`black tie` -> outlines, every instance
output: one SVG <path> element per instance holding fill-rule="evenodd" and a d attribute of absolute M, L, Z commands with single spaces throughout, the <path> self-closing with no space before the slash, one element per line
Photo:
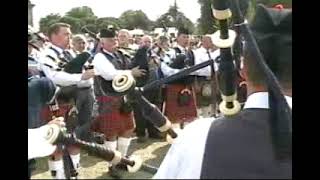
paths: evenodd
<path fill-rule="evenodd" d="M 120 59 L 116 53 L 113 53 L 114 58 L 118 60 Z"/>
<path fill-rule="evenodd" d="M 62 52 L 64 53 L 63 54 L 66 60 L 70 62 L 73 58 L 71 54 L 71 53 L 66 50 Z"/>
<path fill-rule="evenodd" d="M 210 61 L 212 59 L 210 53 L 208 49 L 207 52 L 209 59 Z"/>

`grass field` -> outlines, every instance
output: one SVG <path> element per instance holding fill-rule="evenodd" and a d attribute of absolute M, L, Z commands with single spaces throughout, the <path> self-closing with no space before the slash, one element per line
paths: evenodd
<path fill-rule="evenodd" d="M 156 167 L 159 167 L 168 150 L 170 146 L 167 141 L 163 141 L 152 139 L 148 139 L 148 141 L 144 143 L 137 143 L 136 139 L 132 139 L 128 154 L 132 154 L 139 155 L 143 160 L 146 163 Z M 81 159 L 80 161 L 81 167 L 78 178 L 81 179 L 114 179 L 108 175 L 107 162 L 102 159 L 98 158 L 94 156 L 90 156 L 86 151 L 81 151 Z M 33 175 L 30 179 L 51 179 L 50 171 L 49 173 L 48 168 L 47 158 L 41 158 L 37 160 L 37 168 Z M 144 171 L 140 171 L 131 174 L 127 172 L 123 171 L 123 179 L 149 179 L 154 175 Z M 203 117 L 208 117 L 210 114 L 210 107 L 205 107 L 207 108 L 198 109 L 198 114 Z"/>
<path fill-rule="evenodd" d="M 133 154 L 138 155 L 143 159 L 145 163 L 158 167 L 159 167 L 164 157 L 170 146 L 167 142 L 152 139 L 148 139 L 148 141 L 144 143 L 137 143 L 136 139 L 133 139 L 129 149 L 129 154 Z M 81 168 L 79 171 L 79 179 L 114 179 L 108 175 L 107 162 L 99 158 L 93 156 L 89 156 L 86 151 L 82 151 L 81 154 L 81 162 L 80 160 Z M 49 173 L 48 169 L 47 158 L 42 158 L 37 160 L 37 168 L 33 175 L 30 179 L 51 179 L 50 171 Z M 129 179 L 152 178 L 153 174 L 143 171 L 139 171 L 135 173 L 130 173 L 123 171 L 123 179 Z"/>

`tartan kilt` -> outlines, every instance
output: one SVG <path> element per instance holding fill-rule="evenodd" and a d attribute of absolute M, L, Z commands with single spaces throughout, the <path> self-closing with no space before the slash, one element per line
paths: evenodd
<path fill-rule="evenodd" d="M 126 131 L 131 130 L 135 128 L 135 126 L 133 118 L 133 114 L 132 112 L 128 113 L 125 113 L 120 111 L 121 103 L 121 98 L 123 97 L 107 96 L 99 96 L 95 98 L 97 98 L 98 106 L 98 114 L 94 120 L 91 129 L 96 132 L 103 133 L 107 139 L 108 138 L 120 135 Z"/>
<path fill-rule="evenodd" d="M 168 84 L 166 88 L 166 93 L 165 102 L 164 113 L 169 119 L 172 123 L 190 122 L 194 120 L 197 116 L 197 114 L 196 99 L 194 90 L 191 85 L 175 84 Z M 191 99 L 187 106 L 180 106 L 178 102 L 178 97 L 181 91 L 186 88 L 188 89 L 192 92 L 191 95 Z"/>
<path fill-rule="evenodd" d="M 71 110 L 72 106 L 71 104 L 59 104 L 59 111 L 57 113 L 57 117 L 64 117 L 65 121 L 67 119 L 68 113 Z M 54 119 L 52 119 L 53 114 L 50 110 L 49 105 L 46 105 L 42 110 L 40 115 L 43 122 L 46 124 L 50 121 Z M 51 155 L 53 156 L 62 155 L 62 151 L 57 148 Z"/>
<path fill-rule="evenodd" d="M 71 110 L 72 106 L 71 104 L 59 104 L 59 111 L 57 112 L 57 116 L 59 117 L 61 117 L 59 116 L 64 117 L 65 121 L 67 119 L 68 113 Z M 49 105 L 47 105 L 42 109 L 41 114 L 41 119 L 46 123 L 47 123 L 52 120 L 53 120 L 52 118 L 53 114 L 50 110 Z"/>

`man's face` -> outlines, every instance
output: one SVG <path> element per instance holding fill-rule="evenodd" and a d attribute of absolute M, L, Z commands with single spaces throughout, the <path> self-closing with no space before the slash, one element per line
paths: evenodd
<path fill-rule="evenodd" d="M 160 46 L 162 49 L 166 49 L 165 50 L 169 49 L 169 45 L 170 47 L 169 42 L 170 41 L 162 41 L 164 42 L 159 42 L 158 46 L 159 44 L 159 48 Z"/>
<path fill-rule="evenodd" d="M 115 38 L 102 38 L 101 44 L 102 48 L 110 52 L 114 52 L 117 46 L 117 42 Z"/>
<path fill-rule="evenodd" d="M 141 37 L 136 37 L 135 39 L 135 43 L 139 45 L 141 44 Z"/>
<path fill-rule="evenodd" d="M 145 36 L 145 37 L 142 38 L 141 42 L 141 46 L 147 47 L 150 48 L 152 44 L 152 41 L 150 37 Z"/>
<path fill-rule="evenodd" d="M 177 42 L 180 46 L 185 47 L 187 47 L 189 42 L 189 35 L 185 34 L 180 34 L 177 38 Z"/>
<path fill-rule="evenodd" d="M 213 44 L 211 38 L 206 36 L 204 37 L 203 37 L 202 41 L 202 45 L 205 49 L 209 49 L 213 48 Z"/>
<path fill-rule="evenodd" d="M 85 41 L 81 39 L 78 40 L 74 42 L 73 41 L 73 46 L 75 50 L 80 52 L 80 53 L 84 51 L 85 50 L 87 45 Z"/>
<path fill-rule="evenodd" d="M 70 28 L 64 27 L 60 27 L 60 28 L 57 34 L 52 34 L 51 38 L 53 43 L 63 48 L 67 48 L 69 45 L 71 40 L 71 36 L 72 34 Z"/>
<path fill-rule="evenodd" d="M 118 40 L 120 45 L 124 44 L 128 44 L 129 42 L 129 34 L 126 32 L 120 31 L 118 35 Z"/>

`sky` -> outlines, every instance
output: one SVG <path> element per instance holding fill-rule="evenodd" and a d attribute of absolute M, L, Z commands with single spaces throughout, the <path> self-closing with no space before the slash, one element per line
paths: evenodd
<path fill-rule="evenodd" d="M 40 17 L 41 18 L 51 13 L 58 13 L 63 16 L 66 12 L 75 7 L 87 6 L 91 8 L 96 16 L 101 17 L 119 17 L 124 11 L 129 10 L 141 10 L 147 15 L 150 20 L 155 20 L 163 14 L 167 12 L 169 8 L 169 6 L 174 4 L 174 0 L 31 0 L 31 3 L 36 5 L 33 9 L 33 19 L 35 28 L 38 29 Z M 176 0 L 179 10 L 185 14 L 191 21 L 195 23 L 200 16 L 200 5 L 198 4 L 198 0 Z"/>

